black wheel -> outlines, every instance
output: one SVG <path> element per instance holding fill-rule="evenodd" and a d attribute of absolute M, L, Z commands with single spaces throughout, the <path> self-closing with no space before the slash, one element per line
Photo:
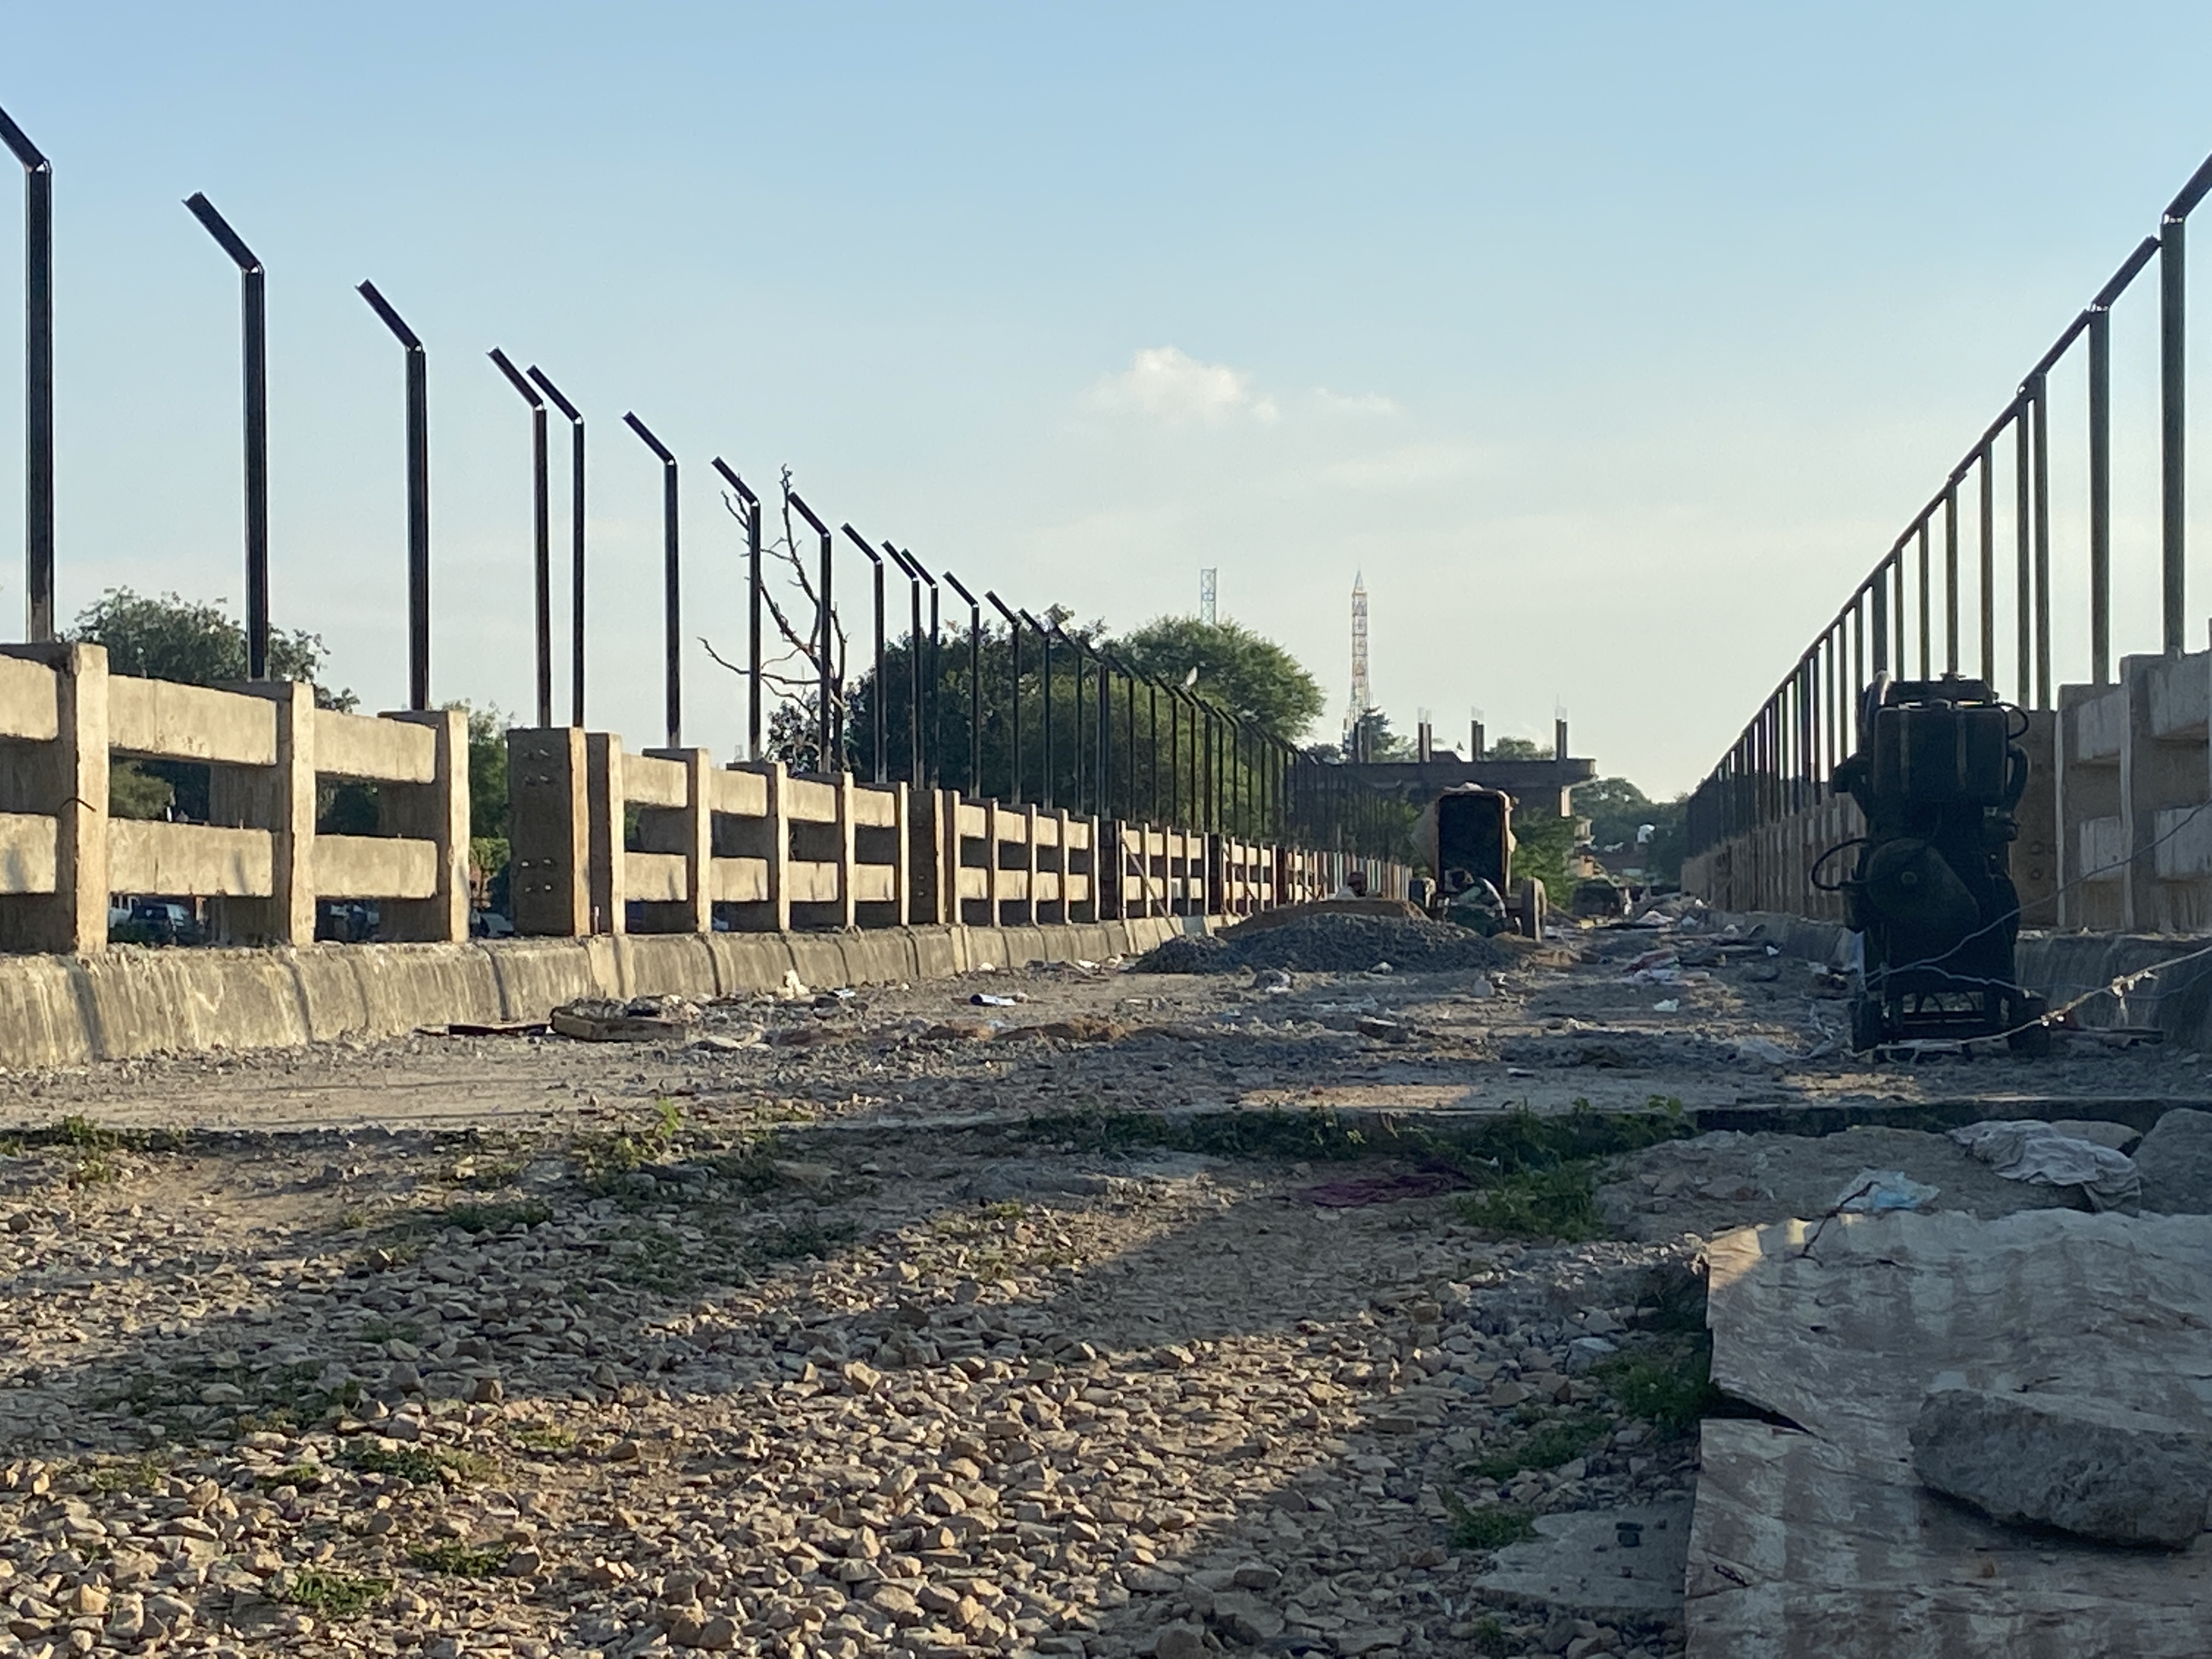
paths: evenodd
<path fill-rule="evenodd" d="M 1850 1044 L 1854 1052 L 1864 1053 L 1874 1049 L 1884 1040 L 1886 1024 L 1882 1004 L 1878 999 L 1863 994 L 1853 1000 L 1850 1011 Z"/>
<path fill-rule="evenodd" d="M 2014 1009 L 2014 1029 L 2007 1035 L 2010 1050 L 2029 1059 L 2047 1058 L 2052 1050 L 2053 1038 L 2051 1027 L 2039 1022 L 2047 1010 L 2047 1000 L 2039 995 L 2023 993 L 2016 1000 Z"/>

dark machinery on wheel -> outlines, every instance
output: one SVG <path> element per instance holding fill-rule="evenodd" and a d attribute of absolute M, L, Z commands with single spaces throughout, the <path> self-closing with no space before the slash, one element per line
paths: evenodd
<path fill-rule="evenodd" d="M 2017 984 L 2014 961 L 2021 906 L 2009 872 L 2009 847 L 2018 830 L 2013 813 L 2027 782 L 2028 757 L 2017 743 L 2019 711 L 1998 701 L 1986 684 L 1952 675 L 1933 681 L 1894 681 L 1880 673 L 1863 695 L 1860 749 L 1837 767 L 1833 787 L 1855 799 L 1865 820 L 1865 835 L 1825 853 L 1812 873 L 1850 848 L 1858 851 L 1852 873 L 1840 883 L 1849 926 L 1863 938 L 1863 981 L 1851 1006 L 1851 1045 L 1861 1051 L 1908 1039 L 2008 1036 L 2014 1049 L 2046 1053 L 2050 1041 L 2043 1000 Z"/>
<path fill-rule="evenodd" d="M 1511 798 L 1501 791 L 1463 784 L 1446 790 L 1427 804 L 1413 825 L 1413 839 L 1419 859 L 1430 869 L 1434 878 L 1431 898 L 1424 902 L 1432 914 L 1443 914 L 1471 889 L 1480 890 L 1486 901 L 1493 901 L 1504 924 L 1526 938 L 1542 939 L 1548 898 L 1542 881 L 1532 877 L 1522 877 L 1513 892 L 1512 860 L 1515 848 Z"/>

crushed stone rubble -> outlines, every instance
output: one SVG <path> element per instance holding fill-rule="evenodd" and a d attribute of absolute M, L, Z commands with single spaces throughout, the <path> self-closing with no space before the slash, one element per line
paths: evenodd
<path fill-rule="evenodd" d="M 615 1656 L 718 1651 L 799 1659 L 969 1655 L 1679 1655 L 1682 1625 L 1498 1593 L 1485 1576 L 1547 1516 L 1668 1512 L 1695 1489 L 1696 1314 L 1682 1308 L 1705 1237 L 1798 1212 L 1863 1164 L 1917 1171 L 1978 1214 L 2067 1200 L 1999 1178 L 1941 1134 L 1887 1129 L 1812 1141 L 1765 1132 L 1666 1139 L 1594 1171 L 1581 1243 L 1510 1228 L 1418 1158 L 1322 1135 L 1309 1107 L 1648 1105 L 2019 1091 L 2017 1066 L 1930 1064 L 1870 1075 L 1817 1044 L 1833 1004 L 1802 965 L 1705 945 L 1696 978 L 1653 984 L 1623 975 L 1650 935 L 1534 951 L 1462 934 L 1481 958 L 1444 967 L 1376 955 L 1370 918 L 1328 916 L 1333 967 L 1297 954 L 1194 975 L 1066 963 L 922 986 L 589 1010 L 624 1040 L 441 1033 L 280 1054 L 167 1057 L 0 1081 L 15 1135 L 0 1130 L 0 1656 L 82 1653 Z M 2057 1086 L 2172 1093 L 2202 1068 L 2195 1054 L 2113 1049 L 2039 1073 Z M 1258 1128 L 1196 1136 L 1208 1112 Z M 1746 1065 L 1748 1039 L 1796 1058 Z"/>
<path fill-rule="evenodd" d="M 0 1400 L 0 1652 L 562 1653 L 1177 1653 L 1271 1644 L 1276 1651 L 1442 1653 L 1528 1621 L 1480 1622 L 1473 1556 L 1450 1548 L 1449 1502 L 1543 1512 L 1682 1489 L 1687 1446 L 1658 1449 L 1626 1418 L 1572 1463 L 1504 1482 L 1465 1479 L 1464 1458 L 1539 1405 L 1606 1408 L 1572 1345 L 1625 1329 L 1641 1276 L 1670 1252 L 1609 1243 L 1546 1250 L 1486 1240 L 1437 1204 L 1332 1212 L 1292 1199 L 1314 1169 L 1185 1157 L 1073 1158 L 998 1136 L 889 1180 L 895 1141 L 848 1169 L 749 1152 L 669 1156 L 645 1174 L 405 1134 L 346 1145 L 34 1146 L 9 1158 L 5 1264 L 11 1342 Z M 1041 1202 L 960 1200 L 960 1185 L 1020 1160 L 1062 1186 L 1076 1164 L 1114 1170 L 1097 1193 Z M 1665 1653 L 1667 1632 L 1591 1627 L 1583 1653 Z"/>

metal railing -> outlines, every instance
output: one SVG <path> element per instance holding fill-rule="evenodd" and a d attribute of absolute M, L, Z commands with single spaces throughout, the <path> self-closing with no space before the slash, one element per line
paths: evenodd
<path fill-rule="evenodd" d="M 2162 213 L 2158 235 L 2144 237 L 2023 377 L 2005 404 L 1765 700 L 1688 801 L 1686 850 L 1693 856 L 1812 805 L 1859 743 L 1860 696 L 1875 673 L 1919 678 L 1965 672 L 1969 642 L 1978 678 L 2024 709 L 2052 708 L 2051 373 L 2080 345 L 2086 349 L 2086 520 L 2082 541 L 2090 673 L 2095 685 L 2112 684 L 2112 514 L 2111 320 L 2113 309 L 2154 258 L 2158 262 L 2160 584 L 2164 653 L 2182 651 L 2185 624 L 2185 228 L 2189 215 L 2212 187 L 2212 158 L 2207 158 Z M 2009 500 L 2012 630 L 2010 672 L 2002 672 L 1998 625 L 2000 501 Z M 1961 632 L 1970 609 L 1978 626 L 1970 639 Z M 1972 571 L 1962 577 L 1962 552 L 1970 545 Z"/>
<path fill-rule="evenodd" d="M 1313 850 L 1389 859 L 1403 836 L 1395 809 L 1212 693 L 1146 672 L 1124 646 L 1078 627 L 1057 607 L 1034 614 L 986 595 L 1006 624 L 998 629 L 954 573 L 929 570 L 909 548 L 843 532 L 872 568 L 872 667 L 849 685 L 845 679 L 831 526 L 785 483 L 783 498 L 816 536 L 805 639 L 811 684 L 795 698 L 812 728 L 811 769 L 959 790 L 970 796 L 1256 842 L 1295 839 Z M 26 462 L 27 638 L 53 637 L 52 165 L 25 133 L 0 111 L 0 137 L 24 167 L 27 182 Z M 585 724 L 586 416 L 538 366 L 522 369 L 496 348 L 489 360 L 530 410 L 535 713 L 541 728 L 554 719 L 548 403 L 571 422 L 571 726 Z M 265 275 L 262 260 L 202 193 L 185 204 L 238 268 L 241 277 L 246 629 L 251 679 L 267 678 L 270 627 Z M 370 281 L 357 290 L 404 350 L 409 708 L 430 708 L 431 570 L 428 356 L 424 341 Z M 669 748 L 679 747 L 682 720 L 680 521 L 678 454 L 633 412 L 623 419 L 662 466 L 665 732 Z M 714 458 L 745 535 L 747 760 L 764 759 L 763 501 L 721 458 Z M 908 620 L 902 635 L 886 633 L 886 560 L 908 580 Z M 939 580 L 969 605 L 965 630 L 941 623 Z"/>

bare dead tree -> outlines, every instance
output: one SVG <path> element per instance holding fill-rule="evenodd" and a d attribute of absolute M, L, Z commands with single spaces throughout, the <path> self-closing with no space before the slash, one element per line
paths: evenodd
<path fill-rule="evenodd" d="M 775 656 L 763 658 L 761 678 L 763 687 L 785 701 L 817 693 L 824 672 L 820 645 L 821 600 L 803 556 L 790 504 L 792 470 L 787 465 L 780 469 L 782 534 L 762 548 L 764 556 L 784 571 L 787 583 L 796 586 L 806 606 L 813 611 L 817 627 L 803 634 L 763 574 L 763 600 L 785 648 Z M 842 617 L 833 605 L 830 619 L 833 642 L 828 672 L 833 708 L 842 716 L 848 700 L 845 671 L 848 643 Z M 721 656 L 709 640 L 701 635 L 700 643 L 713 661 L 743 678 L 749 671 Z M 731 493 L 723 492 L 725 509 L 742 523 L 748 523 L 746 511 Z M 793 664 L 803 665 L 803 672 L 789 672 Z"/>

